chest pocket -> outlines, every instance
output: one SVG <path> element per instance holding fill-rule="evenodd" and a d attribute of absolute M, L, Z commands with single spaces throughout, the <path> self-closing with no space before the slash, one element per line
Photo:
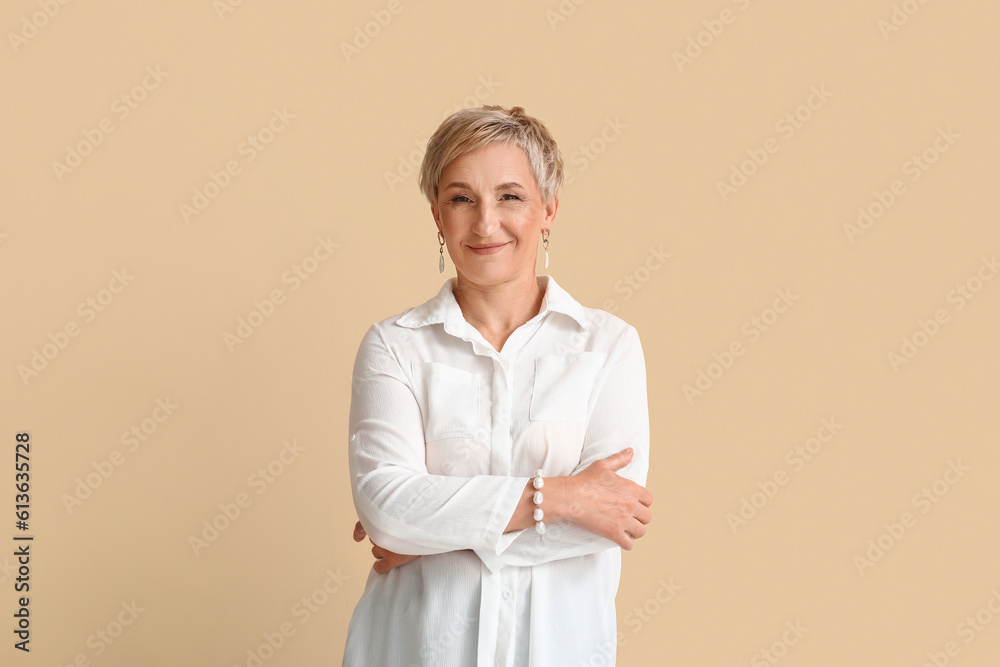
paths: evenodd
<path fill-rule="evenodd" d="M 594 390 L 597 377 L 606 360 L 606 354 L 597 352 L 583 352 L 566 356 L 554 355 L 541 356 L 535 359 L 534 375 L 529 410 L 529 419 L 533 421 L 552 420 L 582 422 L 586 421 L 589 400 Z"/>
<path fill-rule="evenodd" d="M 472 438 L 478 423 L 480 389 L 478 377 L 473 373 L 437 362 L 413 362 L 412 367 L 412 388 L 417 399 L 423 420 L 425 440 L 430 441 L 448 438 Z"/>

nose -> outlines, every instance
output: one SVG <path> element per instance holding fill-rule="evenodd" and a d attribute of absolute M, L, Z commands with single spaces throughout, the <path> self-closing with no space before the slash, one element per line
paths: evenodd
<path fill-rule="evenodd" d="M 473 233 L 484 238 L 488 238 L 498 231 L 501 225 L 500 212 L 488 203 L 478 208 L 478 214 L 472 228 Z"/>

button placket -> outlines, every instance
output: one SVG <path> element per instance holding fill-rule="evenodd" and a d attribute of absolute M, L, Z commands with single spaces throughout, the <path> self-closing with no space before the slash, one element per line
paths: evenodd
<path fill-rule="evenodd" d="M 512 444 L 510 424 L 511 419 L 513 380 L 509 362 L 500 356 L 493 356 L 492 403 L 491 417 L 492 421 L 491 445 L 491 472 L 495 475 L 510 475 L 511 470 Z"/>

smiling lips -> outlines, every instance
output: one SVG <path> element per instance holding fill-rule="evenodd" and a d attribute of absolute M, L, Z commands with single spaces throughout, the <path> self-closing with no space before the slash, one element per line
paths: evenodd
<path fill-rule="evenodd" d="M 468 246 L 470 250 L 479 255 L 486 255 L 493 254 L 499 251 L 508 244 L 506 243 L 497 243 L 493 244 L 489 244 L 480 246 Z"/>

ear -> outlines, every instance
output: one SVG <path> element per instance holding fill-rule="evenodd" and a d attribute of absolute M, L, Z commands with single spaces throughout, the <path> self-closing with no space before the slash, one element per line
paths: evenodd
<path fill-rule="evenodd" d="M 556 195 L 551 201 L 545 204 L 545 217 L 543 226 L 551 229 L 555 219 L 559 203 L 559 199 Z"/>
<path fill-rule="evenodd" d="M 436 203 L 432 203 L 431 208 L 432 216 L 434 220 L 437 227 L 438 231 L 442 231 L 439 211 Z"/>

